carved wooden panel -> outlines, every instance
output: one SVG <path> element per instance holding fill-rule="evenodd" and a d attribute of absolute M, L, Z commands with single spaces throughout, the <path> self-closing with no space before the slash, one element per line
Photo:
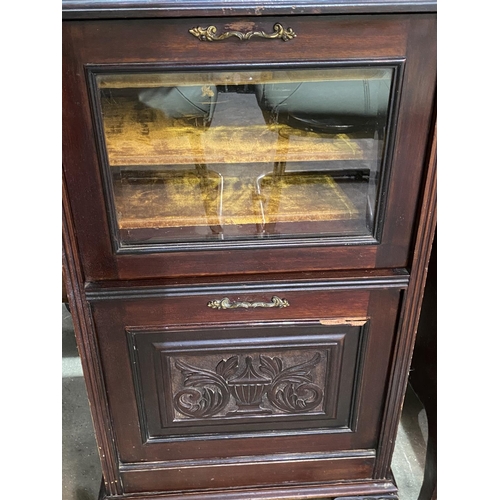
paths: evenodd
<path fill-rule="evenodd" d="M 132 365 L 135 377 L 136 395 L 142 433 L 144 441 L 184 436 L 188 434 L 193 437 L 211 432 L 258 432 L 275 430 L 278 422 L 280 429 L 334 428 L 350 432 L 355 411 L 356 383 L 360 375 L 364 326 L 338 325 L 298 325 L 278 328 L 242 328 L 220 331 L 205 331 L 203 336 L 196 330 L 177 332 L 128 331 Z"/>
<path fill-rule="evenodd" d="M 173 395 L 173 406 L 174 420 L 193 418 L 267 415 L 280 413 L 291 414 L 323 409 L 327 351 L 320 351 L 310 354 L 302 350 L 261 354 L 257 352 L 237 354 L 223 357 L 217 356 L 203 356 L 198 360 L 203 362 L 204 368 L 188 363 L 188 357 L 164 355 L 166 384 L 170 383 L 169 389 Z M 215 370 L 210 370 L 206 365 L 215 366 Z M 190 357 L 196 362 L 197 356 Z"/>

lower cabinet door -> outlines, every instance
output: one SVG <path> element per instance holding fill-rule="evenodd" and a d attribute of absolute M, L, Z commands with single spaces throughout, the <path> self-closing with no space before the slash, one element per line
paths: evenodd
<path fill-rule="evenodd" d="M 312 291 L 232 293 L 203 291 L 156 298 L 114 299 L 95 300 L 92 305 L 99 350 L 118 452 L 123 490 L 128 493 L 147 491 L 180 491 L 363 479 L 372 478 L 392 355 L 400 293 L 399 289 L 341 291 L 333 289 Z"/>

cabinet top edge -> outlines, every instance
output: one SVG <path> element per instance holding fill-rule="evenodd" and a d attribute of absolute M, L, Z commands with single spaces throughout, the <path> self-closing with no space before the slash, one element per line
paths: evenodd
<path fill-rule="evenodd" d="M 92 19 L 114 19 L 137 18 L 177 17 L 247 16 L 330 14 L 428 13 L 437 11 L 437 0 L 315 0 L 300 0 L 293 2 L 289 0 L 274 0 L 265 3 L 256 1 L 226 0 L 112 0 L 63 0 L 62 5 L 63 20 Z"/>

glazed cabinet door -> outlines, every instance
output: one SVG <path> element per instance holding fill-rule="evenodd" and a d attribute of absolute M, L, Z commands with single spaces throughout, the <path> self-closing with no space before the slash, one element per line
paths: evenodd
<path fill-rule="evenodd" d="M 64 168 L 85 276 L 89 281 L 180 276 L 294 271 L 297 267 L 308 270 L 404 267 L 408 262 L 433 100 L 435 80 L 435 24 L 432 15 L 392 16 L 339 16 L 226 19 L 176 19 L 70 22 L 64 23 Z"/>
<path fill-rule="evenodd" d="M 390 372 L 400 289 L 372 290 L 263 291 L 248 293 L 243 290 L 226 292 L 218 290 L 194 290 L 167 297 L 93 301 L 92 308 L 108 402 L 113 423 L 120 467 L 119 474 L 125 492 L 194 490 L 212 488 L 258 486 L 372 478 L 376 460 L 387 379 Z"/>

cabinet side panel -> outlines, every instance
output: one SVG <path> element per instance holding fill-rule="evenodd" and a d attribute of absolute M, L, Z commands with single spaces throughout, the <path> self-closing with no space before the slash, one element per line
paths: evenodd
<path fill-rule="evenodd" d="M 392 363 L 392 369 L 385 409 L 383 424 L 375 471 L 375 478 L 388 477 L 394 448 L 397 429 L 401 414 L 419 318 L 428 266 L 437 222 L 437 181 L 436 177 L 437 159 L 437 130 L 435 125 L 428 158 L 428 169 L 416 242 L 409 285 L 405 293 L 403 302 L 397 343 Z"/>
<path fill-rule="evenodd" d="M 104 488 L 108 494 L 121 494 L 121 482 L 118 474 L 117 451 L 115 445 L 113 432 L 110 424 L 111 420 L 101 371 L 97 345 L 95 341 L 92 321 L 88 309 L 88 304 L 84 298 L 83 282 L 71 215 L 65 181 L 63 176 L 63 258 L 64 274 L 66 278 L 66 288 L 71 311 L 78 348 L 83 370 L 86 386 L 103 475 Z"/>

